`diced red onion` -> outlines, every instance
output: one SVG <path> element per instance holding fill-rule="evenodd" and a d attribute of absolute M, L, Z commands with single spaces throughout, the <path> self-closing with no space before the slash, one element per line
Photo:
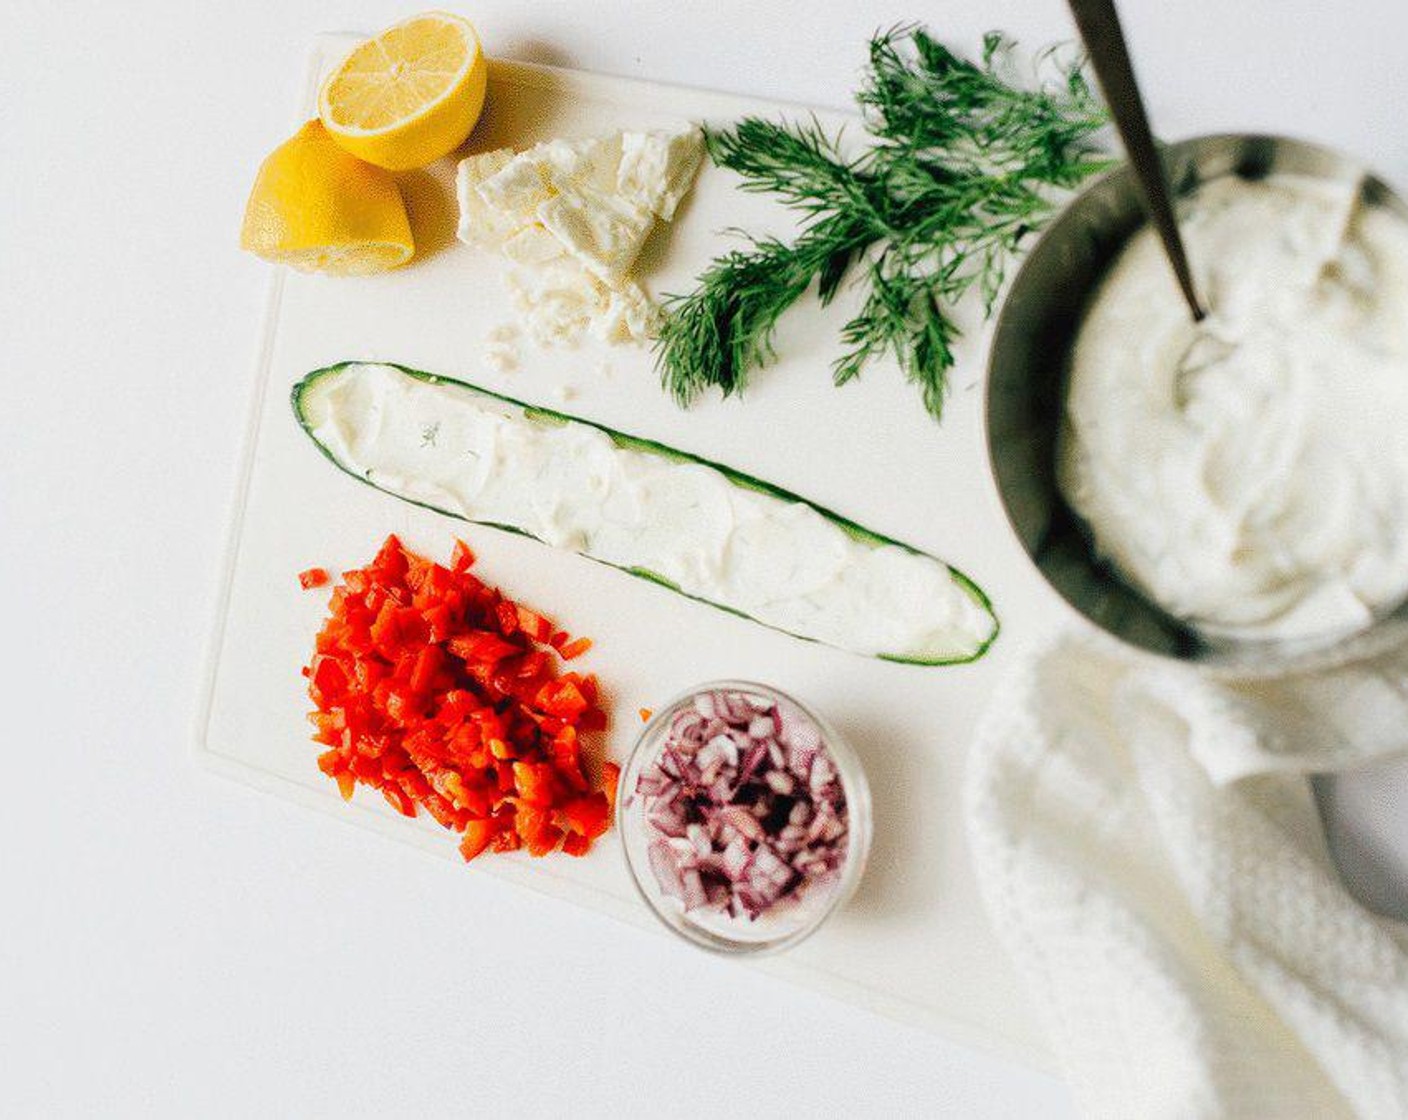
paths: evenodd
<path fill-rule="evenodd" d="M 701 908 L 707 905 L 708 898 L 701 875 L 698 870 L 691 868 L 682 872 L 681 877 L 682 900 L 686 912 Z"/>
<path fill-rule="evenodd" d="M 648 857 L 650 866 L 660 888 L 667 896 L 682 897 L 682 889 L 679 870 L 672 851 L 668 843 L 661 839 L 651 843 L 648 849 Z"/>
<path fill-rule="evenodd" d="M 717 756 L 711 756 L 699 769 L 697 781 L 700 786 L 712 786 L 719 777 L 724 767 L 723 760 Z"/>
<path fill-rule="evenodd" d="M 781 721 L 780 737 L 787 745 L 800 750 L 815 750 L 821 746 L 821 732 L 815 725 L 798 711 L 789 705 L 780 705 Z"/>
<path fill-rule="evenodd" d="M 820 752 L 820 748 L 800 748 L 796 746 L 789 748 L 788 767 L 791 773 L 804 782 L 808 782 L 813 765 Z"/>
<path fill-rule="evenodd" d="M 638 778 L 634 794 L 644 800 L 646 827 L 655 835 L 649 850 L 651 868 L 665 895 L 680 898 L 686 911 L 704 908 L 752 921 L 783 898 L 796 896 L 833 881 L 845 857 L 847 828 L 845 794 L 819 728 L 799 710 L 747 692 L 720 690 L 699 695 L 673 716 L 660 753 Z"/>
<path fill-rule="evenodd" d="M 737 744 L 731 735 L 726 734 L 717 736 L 709 741 L 706 747 L 714 750 L 720 754 L 731 768 L 737 768 L 739 761 L 739 753 Z"/>
<path fill-rule="evenodd" d="M 768 744 L 765 740 L 754 745 L 744 757 L 740 767 L 736 785 L 741 786 L 751 780 L 758 767 L 766 760 L 768 752 Z"/>
<path fill-rule="evenodd" d="M 824 755 L 818 755 L 812 764 L 809 779 L 809 787 L 814 796 L 823 790 L 838 777 L 834 765 L 829 758 Z"/>
<path fill-rule="evenodd" d="M 755 841 L 763 839 L 766 834 L 758 818 L 751 811 L 739 806 L 729 805 L 718 809 L 718 816 L 747 840 Z"/>
<path fill-rule="evenodd" d="M 684 836 L 686 831 L 686 822 L 682 806 L 672 803 L 658 803 L 650 807 L 646 820 L 657 832 L 666 837 L 677 837 Z"/>
<path fill-rule="evenodd" d="M 721 868 L 731 880 L 736 881 L 741 877 L 748 867 L 752 859 L 752 852 L 747 842 L 740 836 L 732 840 L 723 851 L 721 859 Z"/>
<path fill-rule="evenodd" d="M 713 850 L 712 842 L 708 832 L 702 825 L 695 823 L 687 825 L 686 836 L 700 858 L 707 858 L 712 854 Z"/>
<path fill-rule="evenodd" d="M 723 691 L 717 691 L 711 694 L 715 714 L 731 723 L 745 722 L 752 714 L 740 694 Z"/>

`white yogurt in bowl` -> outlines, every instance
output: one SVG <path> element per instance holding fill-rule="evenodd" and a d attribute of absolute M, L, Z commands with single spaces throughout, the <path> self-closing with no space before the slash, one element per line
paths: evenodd
<path fill-rule="evenodd" d="M 1152 228 L 1139 229 L 1122 249 L 1093 296 L 1075 339 L 1056 461 L 1057 481 L 1066 500 L 1088 526 L 1096 549 L 1131 586 L 1211 640 L 1330 641 L 1365 629 L 1408 597 L 1408 221 L 1389 209 L 1365 204 L 1358 186 L 1282 173 L 1254 181 L 1230 175 L 1210 180 L 1184 201 L 1179 224 L 1208 317 L 1193 324 Z"/>

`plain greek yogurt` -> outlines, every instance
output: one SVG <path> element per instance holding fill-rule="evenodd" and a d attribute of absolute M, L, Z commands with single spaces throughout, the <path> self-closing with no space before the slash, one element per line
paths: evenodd
<path fill-rule="evenodd" d="M 1358 190 L 1287 175 L 1253 182 L 1231 176 L 1211 181 L 1189 199 L 1179 221 L 1199 292 L 1210 314 L 1193 324 L 1153 231 L 1146 226 L 1131 239 L 1100 286 L 1077 335 L 1058 456 L 1059 481 L 1066 498 L 1090 526 L 1097 550 L 1150 599 L 1210 636 L 1282 640 L 1331 639 L 1363 628 L 1408 596 L 1408 222 L 1385 208 L 1363 204 Z"/>

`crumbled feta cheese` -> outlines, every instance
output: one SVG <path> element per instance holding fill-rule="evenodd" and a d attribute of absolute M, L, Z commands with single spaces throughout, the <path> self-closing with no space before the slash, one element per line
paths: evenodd
<path fill-rule="evenodd" d="M 609 292 L 575 260 L 564 257 L 537 268 L 515 268 L 507 275 L 508 287 L 524 327 L 531 340 L 541 346 L 573 345 L 591 329 L 594 320 L 609 305 Z"/>
<path fill-rule="evenodd" d="M 620 288 L 610 292 L 607 306 L 592 324 L 593 334 L 609 343 L 620 343 L 630 341 L 644 342 L 653 334 L 660 316 L 659 308 L 638 284 L 627 280 Z"/>
<path fill-rule="evenodd" d="M 705 152 L 701 133 L 693 126 L 675 131 L 627 132 L 576 140 L 553 140 L 516 154 L 506 149 L 470 157 L 458 166 L 459 238 L 471 244 L 499 248 L 514 265 L 507 279 L 526 332 L 538 343 L 548 345 L 573 344 L 586 332 L 609 342 L 647 341 L 660 311 L 632 276 L 633 267 L 657 220 L 670 220 L 697 173 Z"/>

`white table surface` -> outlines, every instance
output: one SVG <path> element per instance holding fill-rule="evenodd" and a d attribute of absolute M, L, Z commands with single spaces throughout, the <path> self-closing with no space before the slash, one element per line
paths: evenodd
<path fill-rule="evenodd" d="M 724 1112 L 981 1117 L 1070 1115 L 1066 1093 L 1054 1078 L 860 1012 L 592 914 L 522 891 L 197 770 L 188 746 L 251 383 L 267 270 L 235 249 L 242 203 L 260 157 L 292 128 L 310 40 L 321 30 L 376 28 L 408 13 L 406 5 L 355 0 L 107 4 L 5 0 L 0 15 L 0 285 L 0 603 L 0 742 L 9 774 L 0 824 L 0 878 L 8 901 L 0 929 L 0 1113 L 11 1115 L 700 1115 Z M 1258 126 L 1336 143 L 1408 184 L 1408 11 L 1399 0 L 1368 0 L 1340 13 L 1325 3 L 1126 0 L 1125 16 L 1162 135 Z M 866 0 L 664 2 L 477 0 L 470 14 L 493 54 L 844 107 L 871 30 L 920 15 L 955 45 L 1002 27 L 1033 45 L 1072 34 L 1061 0 L 998 0 L 899 7 Z M 1408 912 L 1408 768 L 1399 765 L 1338 782 L 1327 799 L 1359 890 L 1380 906 Z"/>

